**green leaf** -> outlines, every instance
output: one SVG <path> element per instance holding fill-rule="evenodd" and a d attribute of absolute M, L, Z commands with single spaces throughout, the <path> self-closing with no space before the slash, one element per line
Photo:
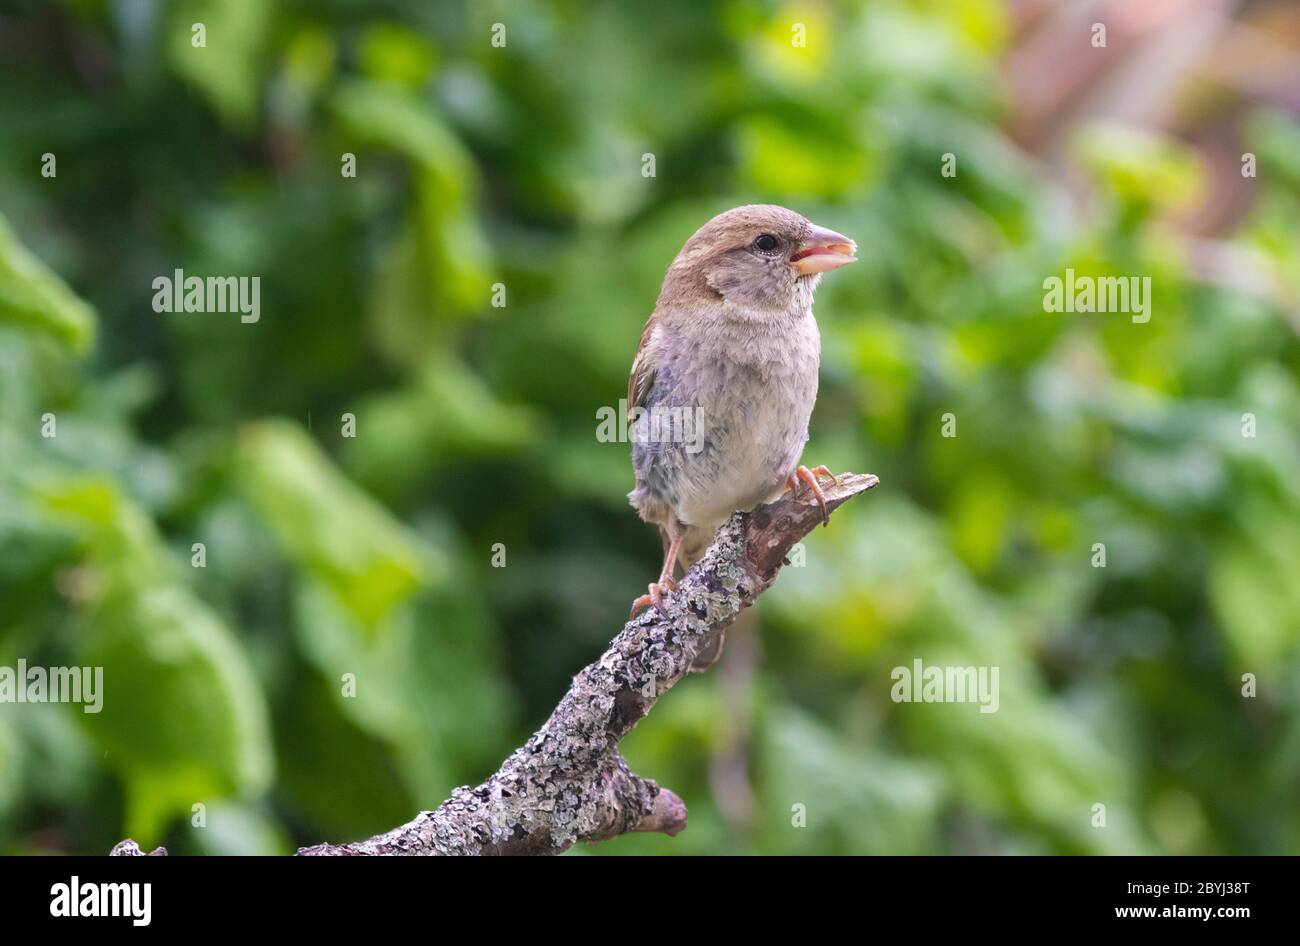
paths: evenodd
<path fill-rule="evenodd" d="M 1251 497 L 1244 497 L 1236 510 L 1237 529 L 1217 544 L 1209 575 L 1210 597 L 1226 639 L 1242 666 L 1262 673 L 1281 666 L 1296 652 L 1300 639 L 1300 584 L 1292 579 L 1296 562 L 1300 562 L 1300 529 L 1292 510 Z"/>
<path fill-rule="evenodd" d="M 152 522 L 142 510 L 125 500 L 111 481 L 100 477 L 84 476 L 65 479 L 35 487 L 34 491 L 47 515 L 54 519 L 70 522 L 82 530 L 92 559 L 113 585 L 133 585 L 143 587 L 169 579 L 165 551 Z"/>
<path fill-rule="evenodd" d="M 17 236 L 4 217 L 0 214 L 0 324 L 9 323 L 51 335 L 79 353 L 86 351 L 94 339 L 96 320 L 93 309 L 68 288 L 60 278 L 19 242 Z"/>
<path fill-rule="evenodd" d="M 363 72 L 381 82 L 418 89 L 428 80 L 437 64 L 437 50 L 427 38 L 408 28 L 391 22 L 380 22 L 369 27 L 360 41 L 359 60 Z"/>
<path fill-rule="evenodd" d="M 1300 190 L 1300 126 L 1292 115 L 1270 109 L 1261 109 L 1250 116 L 1247 125 L 1248 140 L 1257 148 L 1262 163 L 1269 169 L 1275 169 L 1279 174 L 1293 189 Z"/>
<path fill-rule="evenodd" d="M 263 51 L 269 38 L 276 5 L 272 0 L 185 0 L 172 6 L 166 28 L 165 52 L 172 68 L 206 95 L 223 119 L 243 125 L 251 124 L 256 115 L 263 71 L 262 64 Z M 195 26 L 203 25 L 204 46 L 196 46 Z"/>
<path fill-rule="evenodd" d="M 933 854 L 936 844 L 936 822 L 948 788 L 936 765 L 897 758 L 869 746 L 853 745 L 812 718 L 790 707 L 777 711 L 765 726 L 763 760 L 765 809 L 771 817 L 769 830 L 777 851 L 828 854 Z"/>
<path fill-rule="evenodd" d="M 0 716 L 0 816 L 4 815 L 19 796 L 23 787 L 24 761 L 21 751 L 22 748 L 13 726 L 4 716 Z"/>
<path fill-rule="evenodd" d="M 127 831 L 144 845 L 156 841 L 170 818 L 189 811 L 193 805 L 236 794 L 251 795 L 264 791 L 270 783 L 273 765 L 267 712 L 260 686 L 243 650 L 220 619 L 198 599 L 180 587 L 161 587 L 150 590 L 132 590 L 108 596 L 92 623 L 92 637 L 82 657 L 88 665 L 104 667 L 103 707 L 98 714 L 85 714 L 85 725 L 106 756 L 107 762 L 121 773 L 128 787 Z"/>
<path fill-rule="evenodd" d="M 174 581 L 166 551 L 150 519 L 107 482 L 83 477 L 44 487 L 40 493 L 49 516 L 81 526 L 86 538 L 87 562 L 94 571 L 100 596 L 90 622 L 90 632 L 78 659 L 82 665 L 104 668 L 100 712 L 81 714 L 84 725 L 127 787 L 127 831 L 144 845 L 156 842 L 170 819 L 214 798 L 263 792 L 271 781 L 273 759 L 267 712 L 259 682 L 238 640 L 206 604 Z"/>
<path fill-rule="evenodd" d="M 340 473 L 301 429 L 286 421 L 264 421 L 247 427 L 241 437 L 238 466 L 243 489 L 285 553 L 299 566 L 324 582 L 365 629 L 374 630 L 393 608 L 427 583 L 437 570 L 431 550 L 422 547 L 400 522 Z"/>
<path fill-rule="evenodd" d="M 879 170 L 880 156 L 866 144 L 833 135 L 818 127 L 794 128 L 768 117 L 758 117 L 745 122 L 739 129 L 738 148 L 745 175 L 760 191 L 802 197 L 839 197 L 875 178 Z"/>
<path fill-rule="evenodd" d="M 1089 126 L 1072 142 L 1075 155 L 1102 183 L 1127 203 L 1166 208 L 1186 206 L 1198 197 L 1202 186 L 1200 168 L 1192 151 L 1175 140 L 1117 124 L 1098 122 Z"/>
<path fill-rule="evenodd" d="M 319 581 L 306 580 L 294 595 L 294 628 L 301 652 L 321 671 L 341 712 L 362 729 L 388 744 L 414 797 L 442 796 L 454 785 L 481 772 L 509 749 L 509 710 L 513 705 L 512 695 L 497 674 L 496 644 L 499 632 L 490 619 L 463 562 L 457 562 L 454 579 L 402 606 L 384 624 L 383 633 L 367 634 Z M 476 725 L 467 730 L 463 720 L 474 719 Z M 344 676 L 351 686 L 343 693 Z"/>
<path fill-rule="evenodd" d="M 360 423 L 365 423 L 366 437 L 348 440 L 344 448 L 345 466 L 369 486 L 382 485 L 384 495 L 399 492 L 445 459 L 497 455 L 514 451 L 536 441 L 541 419 L 530 408 L 502 403 L 482 379 L 455 356 L 441 355 L 426 362 L 411 385 L 365 399 L 356 412 Z"/>
<path fill-rule="evenodd" d="M 432 339 L 419 337 L 433 314 L 480 312 L 488 308 L 493 257 L 477 216 L 478 171 L 473 156 L 421 97 L 406 88 L 377 82 L 353 81 L 342 84 L 332 103 L 345 133 L 357 143 L 392 150 L 412 162 L 417 200 L 406 228 L 394 241 L 383 264 L 385 278 L 377 284 L 375 309 L 385 317 L 379 326 L 391 356 L 399 358 L 427 351 Z M 419 347 L 409 348 L 411 334 L 415 334 Z M 388 285 L 396 278 L 397 290 Z"/>

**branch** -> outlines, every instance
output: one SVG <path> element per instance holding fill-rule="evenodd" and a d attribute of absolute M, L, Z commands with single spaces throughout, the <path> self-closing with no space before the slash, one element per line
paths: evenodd
<path fill-rule="evenodd" d="M 659 832 L 674 836 L 686 826 L 686 806 L 676 794 L 632 773 L 618 751 L 618 743 L 651 709 L 659 697 L 688 674 L 705 670 L 720 656 L 726 628 L 774 581 L 791 548 L 822 520 L 820 510 L 804 490 L 748 512 L 735 514 L 721 527 L 712 545 L 667 598 L 663 614 L 651 609 L 628 622 L 603 655 L 579 674 L 544 726 L 478 788 L 459 787 L 444 804 L 389 832 L 363 841 L 305 847 L 297 853 L 310 856 L 504 854 L 559 854 L 578 841 L 599 841 L 630 832 Z M 824 491 L 829 511 L 879 483 L 874 475 L 844 474 Z M 132 840 L 115 846 L 113 855 L 142 854 Z"/>

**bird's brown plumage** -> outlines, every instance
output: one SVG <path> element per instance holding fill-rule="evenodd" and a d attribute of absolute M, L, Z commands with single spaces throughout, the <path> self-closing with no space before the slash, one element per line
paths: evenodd
<path fill-rule="evenodd" d="M 732 511 L 749 508 L 778 494 L 799 462 L 816 393 L 820 342 L 810 305 L 821 272 L 852 260 L 852 240 L 816 226 L 794 211 L 771 205 L 748 205 L 717 215 L 689 238 L 668 269 L 654 310 L 644 328 L 629 377 L 627 404 L 633 415 L 633 460 L 637 486 L 628 497 L 643 519 L 658 524 L 684 570 L 707 546 L 717 528 Z M 694 418 L 699 428 L 689 443 L 654 440 L 655 415 Z M 661 578 L 671 579 L 673 561 L 669 560 Z"/>

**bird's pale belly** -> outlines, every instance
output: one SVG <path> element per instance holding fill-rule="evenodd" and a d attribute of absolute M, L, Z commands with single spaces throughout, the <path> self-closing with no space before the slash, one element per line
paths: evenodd
<path fill-rule="evenodd" d="M 705 448 L 693 457 L 688 453 L 681 458 L 675 497 L 678 518 L 690 525 L 714 528 L 736 510 L 748 510 L 779 495 L 801 455 L 807 436 L 808 421 L 815 393 L 815 376 L 812 384 L 783 384 L 730 393 L 703 411 L 706 427 Z M 709 425 L 710 415 L 731 418 L 730 423 Z"/>
<path fill-rule="evenodd" d="M 818 388 L 819 339 L 810 312 L 804 319 L 767 338 L 759 351 L 734 339 L 714 340 L 682 348 L 676 357 L 661 360 L 655 384 L 646 400 L 647 408 L 689 407 L 698 423 L 697 436 L 686 443 L 636 443 L 632 452 L 638 485 L 629 498 L 644 518 L 664 524 L 670 518 L 710 533 L 735 511 L 746 510 L 778 496 L 801 457 Z"/>

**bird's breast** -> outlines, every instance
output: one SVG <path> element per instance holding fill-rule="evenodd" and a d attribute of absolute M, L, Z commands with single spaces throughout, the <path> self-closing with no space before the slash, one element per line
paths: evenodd
<path fill-rule="evenodd" d="M 664 485 L 679 518 L 687 524 L 713 526 L 738 509 L 747 509 L 776 495 L 801 455 L 817 390 L 820 342 L 815 321 L 810 312 L 785 324 L 713 325 L 693 338 L 685 335 L 659 369 L 675 403 L 694 408 L 696 435 L 679 450 L 661 452 L 653 458 L 659 468 L 649 472 Z"/>

